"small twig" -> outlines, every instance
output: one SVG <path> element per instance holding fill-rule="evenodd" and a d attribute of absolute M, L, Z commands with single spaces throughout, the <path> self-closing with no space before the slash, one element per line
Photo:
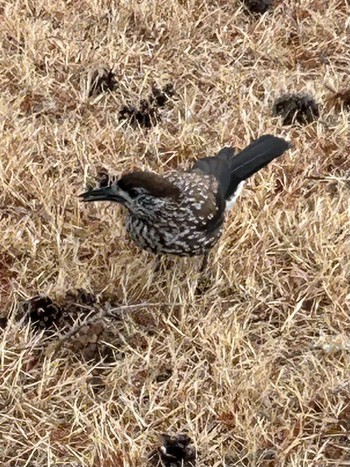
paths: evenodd
<path fill-rule="evenodd" d="M 94 318 L 87 319 L 81 323 L 75 326 L 65 334 L 64 335 L 59 337 L 59 342 L 62 344 L 68 340 L 73 336 L 79 332 L 84 326 L 88 326 L 104 318 L 104 316 L 99 315 L 97 316 L 92 317 Z"/>
<path fill-rule="evenodd" d="M 350 182 L 350 179 L 348 178 L 343 178 L 328 176 L 307 176 L 304 178 L 312 180 L 325 181 L 337 181 L 346 182 L 344 183 Z"/>
<path fill-rule="evenodd" d="M 131 305 L 123 305 L 119 307 L 109 309 L 106 313 L 106 317 L 107 316 L 115 317 L 116 314 L 126 311 L 136 311 L 138 308 L 148 306 L 148 307 L 161 306 L 179 306 L 182 304 L 180 303 L 151 303 L 145 302 L 143 303 Z"/>
<path fill-rule="evenodd" d="M 337 92 L 335 88 L 330 85 L 331 84 L 326 83 L 325 86 L 325 87 L 327 90 L 332 92 L 335 93 Z"/>

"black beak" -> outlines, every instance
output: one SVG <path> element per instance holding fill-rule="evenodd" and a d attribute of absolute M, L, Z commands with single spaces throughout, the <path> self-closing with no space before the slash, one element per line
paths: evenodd
<path fill-rule="evenodd" d="M 84 202 L 107 201 L 122 203 L 125 201 L 122 197 L 117 195 L 113 189 L 112 187 L 105 187 L 103 188 L 90 190 L 86 192 L 79 195 L 79 198 Z"/>

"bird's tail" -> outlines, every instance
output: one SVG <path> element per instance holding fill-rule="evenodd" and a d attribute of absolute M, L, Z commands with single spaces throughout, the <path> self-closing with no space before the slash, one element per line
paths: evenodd
<path fill-rule="evenodd" d="M 282 138 L 277 137 L 270 135 L 264 135 L 254 141 L 246 148 L 236 155 L 234 155 L 234 149 L 230 147 L 226 147 L 220 150 L 216 156 L 206 157 L 198 160 L 193 166 L 193 170 L 199 170 L 203 173 L 215 176 L 219 182 L 225 199 L 230 199 L 242 182 L 267 165 L 274 159 L 282 155 L 287 149 L 291 147 L 291 144 Z"/>
<path fill-rule="evenodd" d="M 285 151 L 291 147 L 291 144 L 282 138 L 277 137 L 270 135 L 264 135 L 254 141 L 247 147 L 231 159 L 230 164 L 230 172 L 235 178 L 239 178 L 241 181 L 245 180 L 270 163 L 274 159 L 282 155 Z"/>
<path fill-rule="evenodd" d="M 291 147 L 291 144 L 282 138 L 277 137 L 270 135 L 264 135 L 254 141 L 247 147 L 236 155 L 230 158 L 230 170 L 231 180 L 226 194 L 226 198 L 229 198 L 235 191 L 239 182 L 244 181 L 267 165 L 276 158 L 282 155 L 285 151 Z"/>

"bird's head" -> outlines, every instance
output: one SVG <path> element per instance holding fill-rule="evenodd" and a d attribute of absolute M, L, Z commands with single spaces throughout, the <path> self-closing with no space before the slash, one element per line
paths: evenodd
<path fill-rule="evenodd" d="M 169 181 L 158 174 L 140 171 L 127 174 L 123 176 L 118 180 L 106 187 L 97 189 L 90 190 L 80 195 L 81 200 L 85 202 L 104 201 L 116 202 L 124 206 L 135 215 L 144 216 L 160 213 L 162 209 L 166 204 L 176 202 L 180 195 L 180 189 Z"/>

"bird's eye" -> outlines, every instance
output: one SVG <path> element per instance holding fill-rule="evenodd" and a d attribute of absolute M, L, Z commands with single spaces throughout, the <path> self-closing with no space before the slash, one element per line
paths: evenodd
<path fill-rule="evenodd" d="M 130 197 L 132 198 L 136 198 L 138 195 L 138 190 L 133 188 L 131 188 L 128 192 Z"/>

